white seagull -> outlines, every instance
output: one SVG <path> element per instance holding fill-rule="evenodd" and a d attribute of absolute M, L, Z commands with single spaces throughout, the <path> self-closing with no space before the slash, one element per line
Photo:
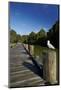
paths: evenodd
<path fill-rule="evenodd" d="M 51 44 L 49 40 L 47 42 L 47 46 L 52 49 L 55 49 L 55 47 Z"/>

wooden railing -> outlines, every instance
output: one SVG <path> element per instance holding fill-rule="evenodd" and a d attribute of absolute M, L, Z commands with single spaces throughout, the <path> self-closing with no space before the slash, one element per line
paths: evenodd
<path fill-rule="evenodd" d="M 57 75 L 58 77 L 57 69 L 57 65 L 56 56 L 56 52 L 52 50 L 48 50 L 47 52 L 44 52 L 43 63 L 43 78 L 48 82 L 51 84 L 57 84 Z M 32 55 L 34 54 L 34 46 L 32 45 L 24 44 L 24 46 L 28 52 Z"/>

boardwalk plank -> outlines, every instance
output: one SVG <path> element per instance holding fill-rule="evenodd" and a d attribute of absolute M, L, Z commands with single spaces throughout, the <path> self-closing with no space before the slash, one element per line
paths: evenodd
<path fill-rule="evenodd" d="M 10 63 L 9 68 L 10 73 L 9 71 L 10 79 L 10 87 L 21 87 L 24 86 L 22 87 L 27 86 L 37 86 L 44 85 L 45 81 L 40 77 L 38 73 L 41 73 L 39 72 L 38 72 L 38 68 L 34 65 L 30 57 L 24 48 L 20 43 L 18 46 L 17 44 L 15 48 L 10 48 L 10 62 L 9 65 Z"/>

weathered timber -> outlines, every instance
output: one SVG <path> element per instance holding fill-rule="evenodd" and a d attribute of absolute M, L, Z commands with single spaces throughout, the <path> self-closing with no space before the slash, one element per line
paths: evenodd
<path fill-rule="evenodd" d="M 48 82 L 52 84 L 57 84 L 57 65 L 56 56 L 56 52 L 52 50 L 48 50 L 48 51 L 44 53 L 43 67 L 43 78 Z"/>
<path fill-rule="evenodd" d="M 30 57 L 30 56 L 24 48 L 22 44 L 17 44 L 15 48 L 10 48 L 10 61 L 9 65 L 10 63 L 9 68 L 9 87 L 17 87 L 32 86 L 38 86 L 45 85 L 45 79 L 44 81 L 42 77 L 40 77 L 38 70 L 39 71 L 35 64 L 33 62 L 31 58 Z M 28 47 L 25 45 L 23 45 L 27 47 L 26 48 Z"/>

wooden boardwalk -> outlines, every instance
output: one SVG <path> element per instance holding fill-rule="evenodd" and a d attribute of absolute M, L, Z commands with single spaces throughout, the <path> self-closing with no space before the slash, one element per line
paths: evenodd
<path fill-rule="evenodd" d="M 32 60 L 29 55 L 24 48 L 22 44 L 17 44 L 15 48 L 10 48 L 10 54 L 9 69 L 9 77 L 10 75 L 9 80 L 10 78 L 9 86 L 12 87 L 20 87 L 33 86 L 37 86 L 46 85 L 44 84 L 45 82 L 41 76 L 40 77 L 40 72 L 36 65 L 35 66 L 33 62 L 32 61 Z"/>

